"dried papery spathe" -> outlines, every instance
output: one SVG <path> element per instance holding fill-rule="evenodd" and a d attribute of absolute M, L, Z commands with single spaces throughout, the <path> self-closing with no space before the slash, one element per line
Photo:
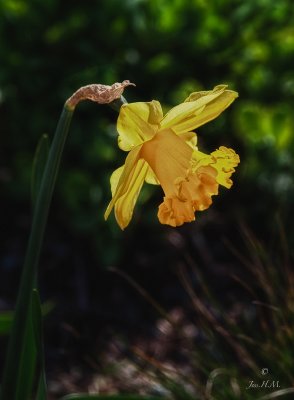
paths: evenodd
<path fill-rule="evenodd" d="M 92 84 L 84 86 L 79 89 L 67 100 L 66 104 L 69 109 L 74 109 L 80 101 L 86 100 L 90 100 L 97 103 L 102 104 L 108 104 L 120 98 L 124 90 L 128 86 L 136 86 L 128 80 L 125 80 L 121 83 L 114 83 L 112 86 L 100 84 Z"/>

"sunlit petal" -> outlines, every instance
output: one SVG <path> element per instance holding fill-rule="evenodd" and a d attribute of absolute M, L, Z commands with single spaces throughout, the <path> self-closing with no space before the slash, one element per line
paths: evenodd
<path fill-rule="evenodd" d="M 195 132 L 182 132 L 177 135 L 182 139 L 194 150 L 195 150 L 197 143 L 197 136 Z"/>
<path fill-rule="evenodd" d="M 235 171 L 235 167 L 240 163 L 240 159 L 233 149 L 228 148 L 221 146 L 220 148 L 208 155 L 204 153 L 197 151 L 194 152 L 192 157 L 193 161 L 193 168 L 194 170 L 203 166 L 210 166 L 215 169 L 217 173 L 216 177 L 216 181 L 221 185 L 227 188 L 231 187 L 233 183 L 230 177 Z"/>
<path fill-rule="evenodd" d="M 216 181 L 216 177 L 217 173 L 213 168 L 209 166 L 205 166 L 197 169 L 194 173 L 190 172 L 185 178 L 177 181 L 178 193 L 178 197 L 182 200 L 190 201 L 193 204 L 194 210 L 202 211 L 210 206 L 212 201 L 210 196 L 218 194 L 218 185 Z"/>
<path fill-rule="evenodd" d="M 209 166 L 199 168 L 193 173 L 188 174 L 185 178 L 179 178 L 175 183 L 178 190 L 177 196 L 173 197 L 165 197 L 163 203 L 159 206 L 158 217 L 161 223 L 173 226 L 180 226 L 186 222 L 190 222 L 195 220 L 195 211 L 202 211 L 208 208 L 212 202 L 212 196 L 218 194 L 218 184 L 216 181 L 216 170 Z"/>
<path fill-rule="evenodd" d="M 183 201 L 175 197 L 173 198 L 169 198 L 165 197 L 163 203 L 160 204 L 158 212 L 158 218 L 160 223 L 169 225 L 173 227 L 184 225 L 182 224 L 186 222 L 191 222 L 195 220 L 195 216 L 193 206 L 191 202 L 187 201 Z"/>
<path fill-rule="evenodd" d="M 173 197 L 175 194 L 175 187 L 174 182 L 177 178 L 185 176 L 190 166 L 190 162 L 192 154 L 192 150 L 190 146 L 186 144 L 184 140 L 179 137 L 171 130 L 165 130 L 157 133 L 157 134 L 152 140 L 145 142 L 142 146 L 141 156 L 146 160 L 156 176 L 162 187 L 167 197 Z"/>
<path fill-rule="evenodd" d="M 118 141 L 119 146 L 122 150 L 129 151 L 138 145 L 142 144 L 143 142 L 152 138 L 155 134 L 161 119 L 162 119 L 162 111 L 160 103 L 154 100 L 150 102 L 141 102 L 125 104 L 121 107 L 117 123 L 117 129 L 119 134 Z"/>
<path fill-rule="evenodd" d="M 113 197 L 116 191 L 119 180 L 122 174 L 125 167 L 124 165 L 115 170 L 112 174 L 110 179 L 111 191 Z"/>
<path fill-rule="evenodd" d="M 112 179 L 112 187 L 115 191 L 111 200 L 104 214 L 104 218 L 107 219 L 115 204 L 118 199 L 126 193 L 129 188 L 130 182 L 132 181 L 132 177 L 134 173 L 134 170 L 138 161 L 140 157 L 141 146 L 138 146 L 131 151 L 130 151 L 126 159 L 123 169 L 116 170 Z"/>
<path fill-rule="evenodd" d="M 154 185 L 160 185 L 160 183 L 155 174 L 149 166 L 146 176 L 145 180 L 146 182 L 146 183 Z"/>
<path fill-rule="evenodd" d="M 237 92 L 226 90 L 226 85 L 219 85 L 211 91 L 203 92 L 196 92 L 191 94 L 185 102 L 171 109 L 162 120 L 161 125 L 162 128 L 171 128 L 178 134 L 191 131 L 204 124 L 214 119 L 224 111 L 238 96 Z"/>
<path fill-rule="evenodd" d="M 148 165 L 143 159 L 139 159 L 134 169 L 126 192 L 120 197 L 118 199 L 115 204 L 115 216 L 118 223 L 122 230 L 128 225 L 132 217 L 134 208 L 144 182 L 148 169 Z"/>
<path fill-rule="evenodd" d="M 212 94 L 217 93 L 221 94 L 222 93 L 227 89 L 228 85 L 223 84 L 215 86 L 212 90 L 205 91 L 201 91 L 193 92 L 183 101 L 188 102 L 189 102 L 197 100 L 201 98 L 209 96 Z"/>

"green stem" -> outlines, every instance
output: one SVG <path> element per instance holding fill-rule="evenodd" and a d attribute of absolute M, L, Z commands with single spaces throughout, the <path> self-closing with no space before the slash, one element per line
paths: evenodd
<path fill-rule="evenodd" d="M 116 111 L 119 112 L 122 105 L 127 104 L 127 101 L 121 94 L 120 98 L 117 99 L 113 101 L 109 104 L 110 107 Z"/>
<path fill-rule="evenodd" d="M 3 373 L 1 395 L 1 400 L 15 400 L 16 386 L 19 376 L 19 361 L 24 345 L 24 334 L 33 289 L 37 274 L 37 268 L 49 210 L 57 175 L 63 150 L 74 109 L 65 105 L 59 120 L 45 169 L 33 216 L 32 227 L 22 274 L 11 333 L 7 351 L 6 360 Z"/>

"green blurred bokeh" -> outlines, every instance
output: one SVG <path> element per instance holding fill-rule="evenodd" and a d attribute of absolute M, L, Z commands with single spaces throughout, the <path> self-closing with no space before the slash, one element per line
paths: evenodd
<path fill-rule="evenodd" d="M 0 168 L 1 192 L 1 217 L 3 253 L 2 267 L 20 266 L 29 229 L 30 217 L 30 181 L 33 156 L 39 138 L 44 132 L 52 137 L 63 103 L 79 87 L 91 83 L 111 84 L 128 78 L 138 86 L 126 89 L 127 101 L 146 101 L 157 98 L 167 108 L 180 102 L 192 91 L 212 88 L 217 84 L 226 83 L 240 94 L 239 99 L 217 120 L 199 129 L 199 146 L 205 151 L 211 151 L 220 145 L 232 146 L 241 156 L 241 163 L 234 177 L 234 187 L 229 191 L 223 190 L 213 206 L 230 223 L 244 220 L 264 236 L 275 224 L 275 214 L 282 214 L 288 235 L 292 234 L 289 223 L 293 208 L 292 202 L 294 191 L 293 168 L 293 142 L 294 50 L 293 5 L 291 0 L 272 1 L 268 0 L 223 0 L 215 1 L 191 0 L 133 0 L 77 1 L 63 2 L 55 0 L 2 0 L 0 4 L 1 59 L 0 74 L 1 161 Z M 103 214 L 110 197 L 109 179 L 111 172 L 123 162 L 125 154 L 117 148 L 115 120 L 118 115 L 108 107 L 84 102 L 76 110 L 57 185 L 49 221 L 47 247 L 52 238 L 63 243 L 74 243 L 96 264 L 104 267 L 118 262 L 124 254 L 126 241 L 131 249 L 140 235 L 160 235 L 159 230 L 166 229 L 158 224 L 156 213 L 162 194 L 160 188 L 146 187 L 135 210 L 134 220 L 123 234 L 112 219 L 104 223 Z"/>

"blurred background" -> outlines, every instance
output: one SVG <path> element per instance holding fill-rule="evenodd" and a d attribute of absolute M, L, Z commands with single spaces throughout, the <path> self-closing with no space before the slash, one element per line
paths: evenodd
<path fill-rule="evenodd" d="M 40 136 L 46 132 L 51 140 L 64 102 L 78 87 L 93 83 L 110 84 L 128 79 L 137 85 L 126 89 L 125 96 L 129 102 L 159 100 L 166 110 L 184 100 L 192 91 L 212 89 L 217 84 L 226 83 L 241 96 L 218 119 L 198 129 L 199 149 L 209 153 L 221 145 L 234 148 L 241 158 L 241 163 L 233 177 L 234 184 L 231 190 L 223 189 L 206 212 L 198 213 L 195 222 L 176 229 L 160 225 L 157 219 L 157 208 L 162 198 L 161 188 L 144 185 L 132 222 L 123 233 L 112 216 L 106 223 L 102 216 L 110 198 L 109 178 L 113 170 L 122 164 L 126 154 L 117 148 L 116 112 L 108 107 L 88 102 L 81 103 L 76 110 L 64 154 L 49 218 L 40 268 L 40 289 L 42 298 L 49 310 L 45 320 L 46 361 L 51 399 L 75 391 L 110 393 L 147 393 L 160 394 L 176 399 L 234 399 L 257 399 L 256 395 L 268 394 L 277 388 L 245 389 L 251 380 L 261 381 L 261 369 L 268 367 L 271 381 L 279 381 L 280 389 L 293 387 L 294 371 L 292 343 L 294 335 L 293 320 L 294 303 L 292 271 L 294 170 L 293 108 L 294 98 L 294 8 L 291 0 L 212 0 L 114 0 L 61 2 L 56 0 L 2 0 L 0 4 L 0 117 L 1 121 L 0 172 L 1 201 L 0 306 L 3 313 L 13 309 L 31 222 L 31 175 L 35 150 Z M 7 333 L 4 328 L 0 337 L 2 364 L 7 340 Z"/>

